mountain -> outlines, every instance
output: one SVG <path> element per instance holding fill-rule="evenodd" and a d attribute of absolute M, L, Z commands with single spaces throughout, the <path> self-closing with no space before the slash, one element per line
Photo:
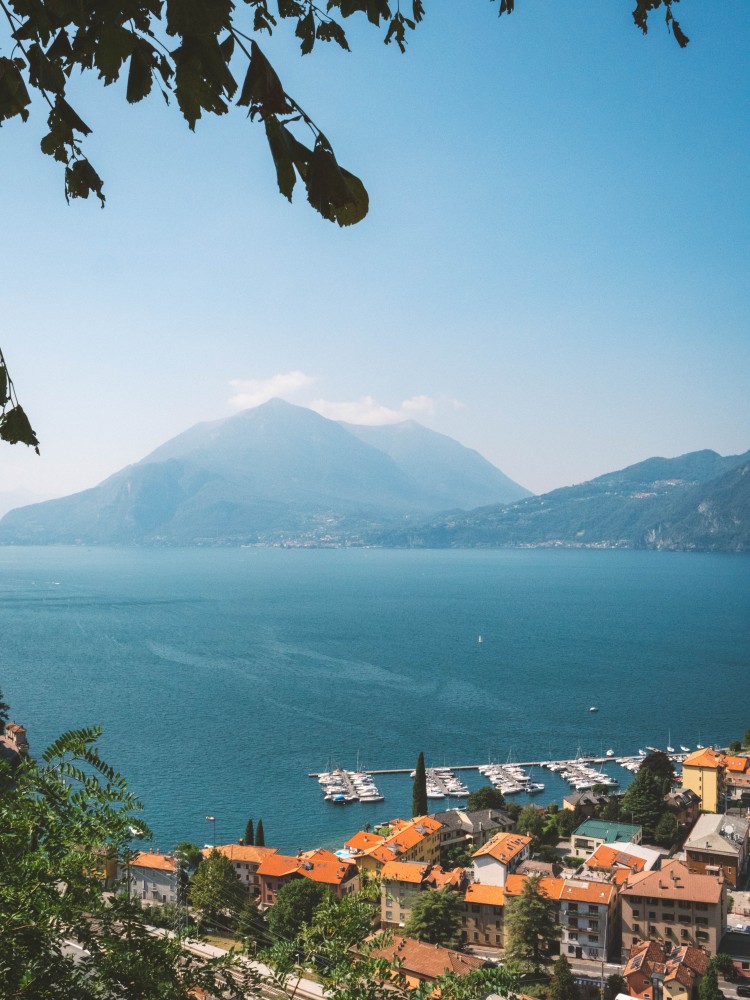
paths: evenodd
<path fill-rule="evenodd" d="M 118 472 L 99 485 L 75 495 L 10 511 L 0 522 L 0 543 L 115 543 L 220 544 L 352 542 L 385 523 L 398 524 L 405 517 L 424 517 L 448 506 L 468 508 L 487 496 L 504 503 L 525 491 L 475 453 L 416 424 L 405 435 L 421 443 L 426 456 L 416 473 L 408 464 L 414 446 L 405 448 L 405 459 L 392 455 L 352 431 L 307 409 L 274 399 L 262 405 L 217 422 L 198 424 L 156 449 L 141 461 Z M 467 469 L 467 487 L 462 491 L 460 469 Z"/>
<path fill-rule="evenodd" d="M 476 507 L 498 502 L 510 503 L 533 494 L 506 476 L 474 450 L 466 448 L 450 437 L 431 431 L 413 420 L 409 420 L 397 424 L 376 426 L 340 424 L 361 440 L 390 456 L 402 469 L 408 470 L 430 494 L 440 501 L 442 509 Z"/>
<path fill-rule="evenodd" d="M 376 534 L 372 540 L 387 546 L 464 547 L 556 547 L 647 548 L 711 551 L 750 551 L 750 452 L 737 456 L 723 457 L 707 449 L 670 459 L 653 458 L 579 485 L 528 498 L 514 504 L 486 506 L 464 514 L 434 517 L 420 524 Z"/>

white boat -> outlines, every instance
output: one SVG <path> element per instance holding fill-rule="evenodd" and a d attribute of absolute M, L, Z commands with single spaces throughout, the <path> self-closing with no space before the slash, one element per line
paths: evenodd
<path fill-rule="evenodd" d="M 528 794 L 535 794 L 539 793 L 543 791 L 545 787 L 543 783 L 535 782 L 529 782 L 524 789 Z"/>
<path fill-rule="evenodd" d="M 482 644 L 484 640 L 483 639 L 482 635 L 480 633 L 477 638 L 477 642 L 478 644 Z"/>
<path fill-rule="evenodd" d="M 597 706 L 592 706 L 589 708 L 589 712 L 593 713 L 598 711 L 599 710 Z"/>
<path fill-rule="evenodd" d="M 606 752 L 606 756 L 609 757 L 613 757 L 616 755 L 615 754 L 614 750 L 610 748 Z"/>
<path fill-rule="evenodd" d="M 668 744 L 666 748 L 667 752 L 669 753 L 673 753 L 675 752 L 674 747 L 670 745 L 671 743 L 671 731 L 670 729 L 668 736 Z"/>
<path fill-rule="evenodd" d="M 646 756 L 646 752 L 642 749 L 639 749 L 638 752 L 639 756 L 644 757 Z"/>
<path fill-rule="evenodd" d="M 681 751 L 685 753 L 689 753 L 690 752 L 690 748 L 684 745 L 680 746 Z"/>

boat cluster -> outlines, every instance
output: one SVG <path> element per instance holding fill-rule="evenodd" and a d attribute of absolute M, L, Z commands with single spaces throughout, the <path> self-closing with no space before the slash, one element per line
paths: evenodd
<path fill-rule="evenodd" d="M 426 769 L 427 787 L 427 799 L 440 799 L 448 797 L 459 798 L 466 798 L 470 793 L 468 787 L 455 775 L 450 768 L 430 768 Z"/>
<path fill-rule="evenodd" d="M 351 772 L 338 768 L 331 771 L 320 774 L 318 780 L 322 787 L 325 800 L 338 805 L 356 802 L 384 802 L 384 797 L 377 788 L 371 774 L 361 771 Z"/>
<path fill-rule="evenodd" d="M 618 786 L 619 782 L 607 773 L 590 766 L 581 758 L 571 761 L 553 761 L 545 762 L 541 765 L 558 774 L 565 781 L 578 791 L 586 790 L 598 785 L 614 788 Z"/>
<path fill-rule="evenodd" d="M 545 786 L 539 782 L 533 781 L 529 773 L 524 770 L 521 766 L 507 763 L 503 765 L 497 764 L 488 764 L 479 768 L 480 773 L 486 776 L 496 788 L 500 790 L 503 795 L 509 795 L 523 793 L 532 795 L 543 791 Z"/>

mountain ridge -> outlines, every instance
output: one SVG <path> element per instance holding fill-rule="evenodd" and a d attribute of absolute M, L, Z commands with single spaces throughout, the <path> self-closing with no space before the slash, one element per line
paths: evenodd
<path fill-rule="evenodd" d="M 67 497 L 10 511 L 0 522 L 0 543 L 233 544 L 284 543 L 294 541 L 350 543 L 384 524 L 452 508 L 470 509 L 490 495 L 502 501 L 529 494 L 476 453 L 423 427 L 418 435 L 432 444 L 431 473 L 421 481 L 408 466 L 340 425 L 310 410 L 279 400 L 273 400 L 225 419 L 194 425 L 92 488 Z M 441 463 L 449 466 L 458 454 L 472 476 L 453 476 L 438 490 Z"/>

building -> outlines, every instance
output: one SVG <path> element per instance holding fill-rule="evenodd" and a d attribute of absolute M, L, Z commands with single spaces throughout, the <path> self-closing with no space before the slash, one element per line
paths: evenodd
<path fill-rule="evenodd" d="M 739 756 L 726 756 L 725 761 L 725 792 L 727 805 L 739 806 L 750 804 L 750 761 L 747 757 Z"/>
<path fill-rule="evenodd" d="M 619 843 L 628 843 L 639 844 L 642 839 L 642 828 L 636 825 L 596 819 L 587 819 L 574 832 L 571 837 L 571 855 L 587 860 L 597 848 L 605 844 L 611 845 Z"/>
<path fill-rule="evenodd" d="M 664 800 L 666 807 L 675 817 L 681 828 L 692 828 L 700 813 L 700 798 L 691 788 L 676 788 L 665 795 Z"/>
<path fill-rule="evenodd" d="M 630 873 L 651 870 L 656 867 L 666 852 L 644 847 L 640 844 L 633 844 L 629 843 L 625 845 L 613 844 L 600 845 L 585 862 L 583 868 L 588 871 L 610 876 L 617 885 L 622 884 Z"/>
<path fill-rule="evenodd" d="M 586 878 L 580 877 L 565 880 L 560 896 L 561 954 L 579 959 L 606 961 L 612 952 L 617 922 L 617 889 L 612 882 L 592 877 Z"/>
<path fill-rule="evenodd" d="M 242 844 L 217 845 L 216 850 L 231 861 L 234 870 L 243 886 L 251 896 L 258 897 L 261 893 L 261 884 L 257 869 L 265 859 L 276 853 L 278 849 Z M 202 851 L 204 858 L 211 853 L 211 848 L 207 848 Z"/>
<path fill-rule="evenodd" d="M 341 898 L 359 890 L 360 882 L 357 866 L 351 861 L 341 858 L 324 848 L 300 853 L 296 857 L 286 856 L 275 853 L 270 854 L 258 865 L 257 872 L 259 883 L 261 903 L 266 906 L 275 904 L 280 888 L 294 879 L 305 878 L 328 886 L 332 893 Z"/>
<path fill-rule="evenodd" d="M 513 820 L 501 810 L 490 809 L 468 812 L 457 808 L 436 813 L 434 818 L 442 824 L 440 832 L 440 845 L 442 857 L 454 847 L 480 847 L 498 832 L 509 832 L 513 826 Z"/>
<path fill-rule="evenodd" d="M 740 817 L 705 813 L 700 816 L 684 845 L 687 866 L 691 872 L 701 874 L 717 874 L 722 873 L 730 885 L 736 888 L 743 879 L 747 868 L 750 821 Z"/>
<path fill-rule="evenodd" d="M 699 798 L 701 811 L 716 813 L 724 810 L 725 790 L 725 756 L 711 748 L 703 748 L 692 753 L 683 761 L 682 780 L 682 788 L 692 790 Z"/>
<path fill-rule="evenodd" d="M 385 928 L 403 928 L 411 915 L 412 908 L 419 895 L 425 891 L 448 889 L 460 890 L 464 881 L 464 869 L 456 868 L 450 871 L 444 871 L 440 866 L 414 862 L 391 861 L 386 863 L 380 871 L 381 903 L 381 925 Z"/>
<path fill-rule="evenodd" d="M 23 726 L 14 722 L 8 722 L 5 727 L 4 734 L 4 742 L 21 756 L 27 756 L 29 747 L 26 728 Z"/>
<path fill-rule="evenodd" d="M 449 973 L 461 976 L 487 965 L 485 960 L 450 949 L 394 934 L 391 942 L 373 950 L 369 956 L 374 959 L 386 959 L 390 964 L 397 960 L 399 964 L 398 975 L 404 978 L 406 985 L 415 988 L 425 983 L 433 983 L 439 976 Z"/>
<path fill-rule="evenodd" d="M 391 821 L 374 833 L 359 830 L 345 845 L 349 859 L 355 863 L 359 870 L 376 875 L 386 863 L 395 860 L 437 864 L 440 859 L 440 832 L 443 825 L 436 819 L 429 816 L 421 816 L 409 821 L 398 819 Z"/>
<path fill-rule="evenodd" d="M 522 835 L 503 832 L 495 835 L 472 855 L 474 880 L 480 883 L 499 886 L 505 885 L 508 876 L 516 871 L 519 865 L 530 856 L 532 838 Z"/>
<path fill-rule="evenodd" d="M 701 949 L 685 946 L 670 954 L 656 941 L 634 943 L 623 971 L 627 983 L 630 996 L 645 1000 L 697 1000 L 697 987 L 708 966 L 708 955 Z"/>
<path fill-rule="evenodd" d="M 563 797 L 563 809 L 571 811 L 579 810 L 579 813 L 591 819 L 598 808 L 604 805 L 610 800 L 607 794 L 595 793 L 591 790 L 578 791 L 573 792 Z"/>
<path fill-rule="evenodd" d="M 128 862 L 120 864 L 119 878 L 125 882 L 130 897 L 139 900 L 142 905 L 173 903 L 178 902 L 181 896 L 183 883 L 179 865 L 173 854 L 163 854 L 152 850 L 147 852 L 141 852 Z"/>
<path fill-rule="evenodd" d="M 684 945 L 702 948 L 711 954 L 716 954 L 726 924 L 726 882 L 722 876 L 691 873 L 685 863 L 675 860 L 664 861 L 661 869 L 631 874 L 620 889 L 620 911 L 623 955 L 629 955 L 633 944 L 642 940 L 654 940 L 670 952 Z"/>
<path fill-rule="evenodd" d="M 471 946 L 487 947 L 500 949 L 504 947 L 504 919 L 505 889 L 500 886 L 472 883 L 467 886 L 464 894 L 462 924 L 462 943 Z"/>

